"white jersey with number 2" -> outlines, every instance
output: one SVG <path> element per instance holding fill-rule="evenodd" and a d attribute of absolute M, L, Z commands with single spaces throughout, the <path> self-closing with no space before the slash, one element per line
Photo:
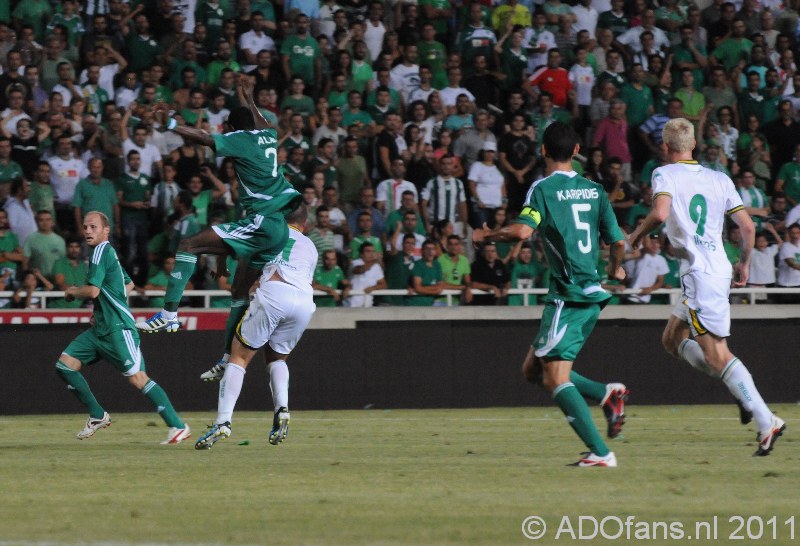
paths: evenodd
<path fill-rule="evenodd" d="M 666 222 L 668 236 L 680 261 L 680 275 L 693 271 L 701 272 L 714 277 L 732 278 L 732 268 L 724 250 L 722 236 L 726 216 L 744 208 L 742 201 L 732 181 L 727 175 L 706 168 L 693 161 L 687 161 L 667 165 L 656 169 L 652 176 L 652 185 L 655 199 L 660 195 L 668 195 L 672 198 L 670 214 Z"/>

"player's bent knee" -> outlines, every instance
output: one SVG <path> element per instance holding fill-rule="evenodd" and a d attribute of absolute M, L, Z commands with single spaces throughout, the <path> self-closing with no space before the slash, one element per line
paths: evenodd
<path fill-rule="evenodd" d="M 82 363 L 77 359 L 65 353 L 62 353 L 57 361 L 56 366 L 60 363 L 66 366 L 74 371 L 79 371 L 82 367 Z"/>
<path fill-rule="evenodd" d="M 129 382 L 136 388 L 140 390 L 146 385 L 149 380 L 149 378 L 145 372 L 140 371 L 128 377 Z"/>

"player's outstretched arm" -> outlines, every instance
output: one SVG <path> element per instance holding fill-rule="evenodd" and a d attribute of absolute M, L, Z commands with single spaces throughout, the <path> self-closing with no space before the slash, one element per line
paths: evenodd
<path fill-rule="evenodd" d="M 514 242 L 528 240 L 532 236 L 534 229 L 526 224 L 516 223 L 492 230 L 485 223 L 482 228 L 474 230 L 472 239 L 475 245 L 481 244 L 487 242 Z"/>
<path fill-rule="evenodd" d="M 250 110 L 254 119 L 256 130 L 273 128 L 272 124 L 264 118 L 254 101 L 254 80 L 246 76 L 240 76 L 238 83 L 238 92 L 240 97 Z"/>
<path fill-rule="evenodd" d="M 72 286 L 67 288 L 65 292 L 65 300 L 69 302 L 78 299 L 94 299 L 98 297 L 100 293 L 100 289 L 98 287 L 91 285 L 85 285 L 83 286 Z"/>
<path fill-rule="evenodd" d="M 216 151 L 215 143 L 212 136 L 204 130 L 196 128 L 184 126 L 176 126 L 171 129 L 172 130 L 181 136 L 186 140 L 206 146 L 210 147 Z"/>
<path fill-rule="evenodd" d="M 747 283 L 749 276 L 749 269 L 751 254 L 754 247 L 755 233 L 755 227 L 750 215 L 743 209 L 732 214 L 731 219 L 739 226 L 741 235 L 741 252 L 739 262 L 734 265 L 734 277 L 732 286 L 737 288 L 744 287 Z"/>
<path fill-rule="evenodd" d="M 621 267 L 625 254 L 625 240 L 619 240 L 611 244 L 610 249 L 607 271 L 609 278 L 615 279 L 619 281 L 625 280 L 626 274 L 625 270 Z"/>
<path fill-rule="evenodd" d="M 630 244 L 634 250 L 639 248 L 645 236 L 660 226 L 669 216 L 672 198 L 669 194 L 659 194 L 656 198 L 650 212 L 639 227 L 629 236 Z"/>

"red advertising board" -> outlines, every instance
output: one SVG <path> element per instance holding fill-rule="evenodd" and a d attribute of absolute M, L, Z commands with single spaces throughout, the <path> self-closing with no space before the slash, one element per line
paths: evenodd
<path fill-rule="evenodd" d="M 91 310 L 77 309 L 75 310 L 6 310 L 0 311 L 0 325 L 14 325 L 25 324 L 29 325 L 52 324 L 73 324 L 84 323 L 88 324 L 91 316 Z M 183 330 L 224 330 L 228 315 L 228 311 L 193 311 L 180 311 L 179 319 Z M 134 317 L 137 321 L 146 319 L 152 315 L 152 311 L 137 312 L 133 310 Z"/>

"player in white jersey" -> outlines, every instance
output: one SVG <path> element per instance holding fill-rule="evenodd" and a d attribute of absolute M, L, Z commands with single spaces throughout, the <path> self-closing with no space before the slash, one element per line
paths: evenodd
<path fill-rule="evenodd" d="M 669 164 L 654 170 L 652 178 L 654 204 L 646 219 L 630 236 L 632 246 L 638 249 L 644 237 L 666 220 L 668 237 L 680 262 L 680 271 L 683 290 L 682 300 L 674 309 L 662 337 L 663 346 L 672 355 L 685 360 L 695 368 L 723 381 L 740 405 L 742 423 L 746 424 L 754 417 L 758 427 L 756 456 L 765 456 L 770 453 L 777 439 L 785 429 L 785 423 L 768 409 L 745 365 L 729 351 L 726 339 L 730 334 L 730 309 L 728 297 L 731 284 L 736 287 L 744 287 L 748 279 L 750 258 L 754 244 L 755 228 L 729 176 L 700 166 L 691 156 L 696 144 L 692 123 L 682 118 L 669 120 L 663 130 L 663 146 Z M 742 248 L 739 262 L 732 269 L 723 249 L 722 233 L 726 214 L 741 228 Z"/>
<path fill-rule="evenodd" d="M 287 435 L 289 420 L 288 399 L 289 372 L 286 360 L 302 336 L 316 308 L 313 299 L 312 281 L 318 258 L 318 252 L 309 238 L 302 234 L 307 218 L 307 209 L 302 206 L 286 217 L 290 230 L 289 238 L 282 253 L 265 264 L 259 283 L 246 314 L 237 325 L 229 359 L 220 383 L 217 418 L 214 423 L 195 445 L 195 449 L 209 449 L 218 441 L 230 436 L 233 410 L 241 390 L 246 369 L 253 357 L 260 348 L 265 347 L 265 359 L 267 363 L 275 412 L 269 442 L 274 445 L 279 444 Z"/>

